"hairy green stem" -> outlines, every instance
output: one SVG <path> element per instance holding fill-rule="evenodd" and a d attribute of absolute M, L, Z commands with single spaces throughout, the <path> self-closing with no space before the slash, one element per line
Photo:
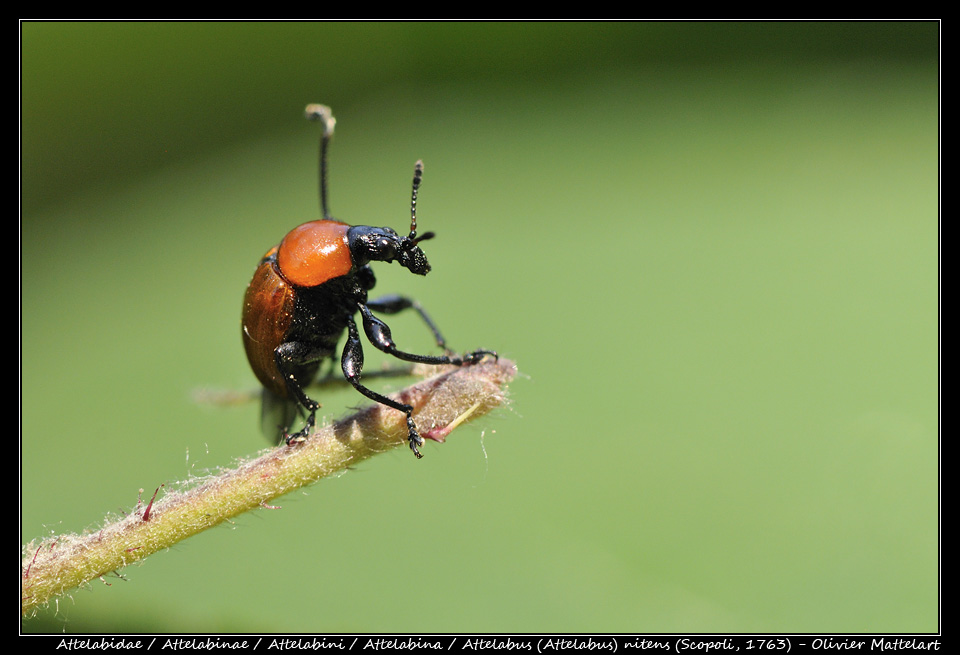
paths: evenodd
<path fill-rule="evenodd" d="M 292 446 L 281 446 L 184 491 L 166 490 L 158 500 L 156 493 L 121 520 L 86 535 L 62 535 L 26 545 L 22 550 L 22 616 L 27 616 L 53 598 L 98 577 L 104 576 L 242 513 L 265 506 L 269 501 L 352 465 L 375 454 L 408 444 L 404 414 L 377 404 L 332 425 L 317 430 L 306 442 Z M 448 369 L 393 396 L 415 408 L 414 417 L 423 437 L 442 442 L 452 429 L 495 408 L 505 400 L 503 388 L 517 372 L 514 363 L 503 359 L 461 368 Z M 410 465 L 416 465 L 411 454 Z"/>

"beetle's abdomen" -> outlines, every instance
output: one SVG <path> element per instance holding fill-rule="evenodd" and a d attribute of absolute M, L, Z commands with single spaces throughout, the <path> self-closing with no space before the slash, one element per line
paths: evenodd
<path fill-rule="evenodd" d="M 294 290 L 288 282 L 281 277 L 276 267 L 276 260 L 270 251 L 257 269 L 246 291 L 242 319 L 242 333 L 245 350 L 252 369 L 263 386 L 282 397 L 288 396 L 286 385 L 277 369 L 274 351 L 285 339 L 294 318 L 295 298 Z"/>

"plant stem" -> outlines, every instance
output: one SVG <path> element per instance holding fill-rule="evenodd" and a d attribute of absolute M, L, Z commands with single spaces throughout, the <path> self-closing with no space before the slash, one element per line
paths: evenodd
<path fill-rule="evenodd" d="M 371 456 L 407 444 L 407 429 L 404 414 L 377 404 L 332 425 L 319 429 L 301 445 L 281 446 L 184 491 L 166 491 L 158 501 L 156 492 L 148 503 L 140 503 L 130 514 L 92 534 L 62 535 L 26 545 L 22 551 L 22 616 L 28 616 L 47 601 L 80 585 L 120 569 L 242 513 L 265 506 L 269 501 L 348 467 Z M 512 362 L 502 359 L 460 368 L 451 368 L 399 392 L 395 397 L 415 408 L 414 418 L 423 436 L 441 442 L 455 426 L 489 412 L 504 401 L 503 386 L 513 378 L 517 370 Z"/>

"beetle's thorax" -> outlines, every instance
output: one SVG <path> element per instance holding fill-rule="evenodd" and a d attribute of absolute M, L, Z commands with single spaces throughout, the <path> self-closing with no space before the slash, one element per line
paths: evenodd
<path fill-rule="evenodd" d="M 333 279 L 350 273 L 354 266 L 347 238 L 350 225 L 334 220 L 318 220 L 302 224 L 289 232 L 279 244 L 277 252 L 277 262 L 280 272 L 286 280 L 298 287 L 317 287 Z"/>

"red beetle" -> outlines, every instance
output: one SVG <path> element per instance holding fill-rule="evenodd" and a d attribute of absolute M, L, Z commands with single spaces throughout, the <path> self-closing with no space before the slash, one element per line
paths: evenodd
<path fill-rule="evenodd" d="M 354 314 L 358 313 L 368 340 L 378 349 L 404 361 L 441 365 L 465 365 L 478 362 L 486 355 L 497 356 L 494 351 L 478 350 L 458 356 L 452 354 L 434 323 L 417 302 L 396 294 L 368 301 L 368 293 L 376 284 L 371 261 L 396 262 L 419 276 L 430 272 L 430 266 L 419 244 L 435 235 L 431 232 L 416 236 L 416 201 L 422 177 L 422 162 L 417 162 L 413 177 L 410 231 L 403 237 L 389 227 L 352 226 L 331 218 L 327 205 L 327 149 L 336 122 L 327 106 L 310 104 L 306 110 L 307 118 L 320 121 L 323 127 L 320 144 L 320 193 L 323 218 L 296 227 L 264 255 L 246 291 L 242 317 L 243 344 L 251 367 L 263 386 L 262 422 L 265 432 L 289 444 L 305 440 L 314 425 L 319 403 L 307 396 L 305 389 L 315 379 L 322 361 L 335 356 L 340 337 L 346 329 L 347 337 L 340 360 L 344 376 L 362 395 L 406 414 L 409 446 L 418 458 L 422 457 L 418 447 L 424 443 L 412 418 L 412 407 L 371 390 L 361 383 L 363 351 Z M 411 308 L 421 316 L 446 354 L 440 356 L 422 355 L 405 352 L 396 347 L 387 324 L 372 313 L 394 314 Z M 304 427 L 296 433 L 288 433 L 301 408 L 308 414 Z"/>

